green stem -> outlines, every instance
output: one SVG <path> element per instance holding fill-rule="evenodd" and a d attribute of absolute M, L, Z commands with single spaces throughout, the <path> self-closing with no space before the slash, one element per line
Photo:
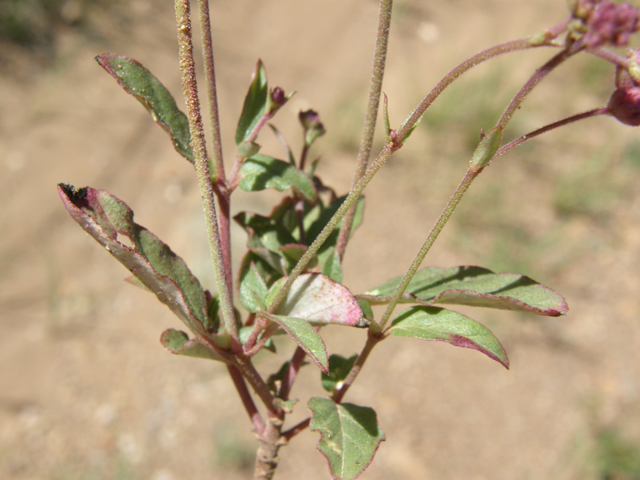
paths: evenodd
<path fill-rule="evenodd" d="M 175 0 L 175 7 L 178 32 L 180 67 L 182 74 L 183 93 L 185 98 L 190 128 L 192 148 L 194 152 L 195 164 L 205 215 L 208 236 L 213 263 L 217 290 L 219 295 L 223 320 L 231 338 L 231 350 L 238 353 L 242 350 L 239 340 L 231 296 L 226 279 L 227 275 L 225 270 L 224 261 L 220 240 L 214 194 L 207 157 L 203 125 L 197 88 L 193 50 L 189 0 Z"/>
<path fill-rule="evenodd" d="M 351 190 L 353 190 L 365 173 L 371 151 L 375 130 L 385 67 L 393 0 L 381 0 L 380 5 L 377 35 L 367 109 L 364 124 Z M 356 210 L 356 203 L 345 215 L 338 237 L 336 245 L 336 251 L 342 260 L 348 242 Z"/>
<path fill-rule="evenodd" d="M 356 203 L 362 192 L 372 179 L 381 167 L 388 159 L 402 145 L 390 143 L 385 146 L 371 166 L 355 187 L 349 194 L 334 215 L 298 262 L 287 278 L 285 282 L 268 308 L 268 313 L 274 313 L 279 305 L 284 299 L 289 291 L 294 280 L 301 274 L 317 252 L 338 225 L 350 207 Z"/>
<path fill-rule="evenodd" d="M 474 179 L 480 174 L 484 167 L 479 168 L 472 165 L 467 171 L 462 180 L 429 234 L 397 289 L 387 307 L 380 322 L 380 327 L 384 328 L 400 298 L 404 293 L 408 285 L 435 241 Z"/>

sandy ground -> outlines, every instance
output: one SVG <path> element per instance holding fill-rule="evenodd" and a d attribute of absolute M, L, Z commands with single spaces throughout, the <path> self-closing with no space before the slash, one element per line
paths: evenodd
<path fill-rule="evenodd" d="M 155 298 L 121 281 L 127 273 L 70 220 L 57 197 L 55 185 L 60 182 L 105 189 L 126 201 L 135 211 L 137 219 L 180 253 L 207 287 L 213 284 L 196 183 L 191 167 L 172 150 L 164 134 L 91 58 L 108 50 L 137 58 L 178 95 L 180 91 L 172 7 L 168 2 L 136 1 L 127 34 L 100 41 L 65 33 L 53 65 L 26 77 L 3 71 L 0 76 L 0 428 L 0 479 L 109 479 L 247 479 L 254 443 L 248 421 L 222 365 L 170 356 L 157 342 L 162 329 L 181 325 Z M 427 262 L 439 266 L 481 264 L 500 271 L 507 260 L 565 295 L 572 310 L 562 319 L 536 319 L 505 313 L 463 311 L 485 321 L 504 343 L 512 363 L 510 372 L 475 352 L 400 338 L 379 346 L 346 400 L 375 408 L 387 438 L 363 479 L 597 479 L 598 431 L 613 428 L 629 446 L 640 445 L 640 274 L 640 172 L 620 165 L 638 132 L 607 119 L 598 119 L 539 140 L 537 146 L 492 165 L 461 204 L 461 220 L 448 226 Z M 298 92 L 276 123 L 298 149 L 297 111 L 311 106 L 321 113 L 329 132 L 314 151 L 324 159 L 319 174 L 342 193 L 348 189 L 359 117 L 364 107 L 377 10 L 374 0 L 267 0 L 259 1 L 212 2 L 221 109 L 227 157 L 231 158 L 234 126 L 255 60 L 263 59 L 273 84 Z M 367 216 L 345 259 L 345 284 L 359 293 L 403 272 L 464 171 L 469 152 L 464 140 L 491 123 L 472 124 L 465 133 L 446 120 L 419 128 L 412 143 L 384 168 L 367 195 Z M 452 0 L 445 2 L 399 1 L 392 31 L 385 91 L 389 95 L 392 123 L 397 125 L 442 74 L 479 49 L 537 31 L 565 17 L 564 1 Z M 515 134 L 606 102 L 611 86 L 576 82 L 580 70 L 562 69 L 522 112 Z M 507 98 L 550 53 L 533 52 L 470 75 L 482 88 L 455 91 L 450 118 L 477 116 L 478 98 Z M 282 451 L 278 479 L 329 479 L 324 460 L 315 449 L 317 434 L 306 431 Z M 331 353 L 355 354 L 363 332 L 327 328 L 326 339 Z M 310 365 L 292 393 L 300 399 L 322 394 L 317 370 Z M 276 195 L 240 195 L 233 209 L 266 212 Z M 557 197 L 571 187 L 588 206 L 562 214 Z M 595 151 L 603 161 L 584 188 L 569 181 L 587 170 Z M 262 356 L 258 368 L 267 373 L 294 349 L 281 341 L 279 358 Z M 239 261 L 245 237 L 236 230 L 235 261 Z M 276 143 L 264 134 L 264 150 L 279 155 Z M 292 424 L 308 415 L 302 403 L 291 418 Z"/>

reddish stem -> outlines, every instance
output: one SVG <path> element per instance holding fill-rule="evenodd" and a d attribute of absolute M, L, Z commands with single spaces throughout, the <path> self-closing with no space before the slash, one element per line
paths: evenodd
<path fill-rule="evenodd" d="M 287 441 L 288 441 L 296 435 L 304 430 L 309 427 L 311 421 L 310 417 L 299 423 L 290 429 L 282 433 L 282 437 Z"/>
<path fill-rule="evenodd" d="M 265 428 L 265 424 L 252 399 L 243 377 L 238 368 L 232 365 L 227 365 L 229 374 L 238 392 L 242 402 L 254 426 L 254 429 L 257 435 L 262 435 Z"/>
<path fill-rule="evenodd" d="M 304 361 L 306 354 L 301 347 L 297 347 L 291 360 L 289 366 L 283 379 L 279 394 L 279 397 L 283 400 L 288 400 L 291 389 L 299 371 Z"/>
<path fill-rule="evenodd" d="M 503 154 L 525 142 L 531 139 L 556 128 L 585 119 L 605 114 L 608 112 L 607 108 L 603 107 L 571 116 L 540 128 L 517 139 L 501 147 L 496 153 L 494 158 Z"/>

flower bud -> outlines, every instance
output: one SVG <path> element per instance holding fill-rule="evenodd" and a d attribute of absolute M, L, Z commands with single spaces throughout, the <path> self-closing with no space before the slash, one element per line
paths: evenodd
<path fill-rule="evenodd" d="M 606 108 L 608 114 L 612 116 L 625 125 L 634 126 L 640 126 L 640 87 L 634 86 L 623 86 L 615 91 L 612 95 Z"/>
<path fill-rule="evenodd" d="M 281 87 L 276 87 L 271 90 L 268 98 L 266 111 L 271 117 L 290 99 L 293 94 L 286 95 L 284 91 Z"/>
<path fill-rule="evenodd" d="M 305 131 L 304 133 L 305 143 L 308 146 L 312 144 L 317 138 L 325 134 L 326 132 L 323 125 L 320 121 L 318 113 L 312 110 L 308 110 L 299 112 L 299 119 Z"/>

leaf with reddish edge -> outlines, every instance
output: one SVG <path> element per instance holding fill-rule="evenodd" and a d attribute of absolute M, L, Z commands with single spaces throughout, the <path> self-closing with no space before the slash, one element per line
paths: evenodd
<path fill-rule="evenodd" d="M 170 136 L 175 149 L 187 160 L 194 164 L 193 150 L 190 143 L 191 139 L 188 120 L 185 114 L 178 108 L 174 98 L 159 80 L 137 61 L 122 55 L 110 54 L 103 54 L 96 57 L 97 62 L 111 75 L 126 92 L 134 96 L 151 114 L 155 122 L 163 128 Z"/>
<path fill-rule="evenodd" d="M 90 235 L 103 246 L 166 305 L 195 333 L 205 335 L 214 329 L 207 315 L 207 305 L 205 295 L 199 281 L 190 271 L 183 260 L 154 235 L 143 227 L 133 222 L 133 212 L 126 204 L 108 192 L 87 187 L 75 191 L 73 186 L 61 184 L 57 188 L 65 207 L 73 219 Z M 118 240 L 119 236 L 126 237 L 131 247 Z"/>
<path fill-rule="evenodd" d="M 409 284 L 405 293 L 401 298 L 400 303 L 418 303 L 428 306 L 435 304 L 456 304 L 518 311 L 547 316 L 563 316 L 568 310 L 567 304 L 562 296 L 548 287 L 542 285 L 528 277 L 510 273 L 495 273 L 485 268 L 473 266 L 462 266 L 450 268 L 429 267 L 418 271 Z M 401 277 L 397 277 L 357 297 L 364 299 L 371 304 L 387 304 L 401 281 Z"/>
<path fill-rule="evenodd" d="M 445 342 L 455 346 L 477 350 L 503 365 L 507 370 L 509 366 L 509 361 L 505 350 L 492 332 L 481 324 L 461 314 L 438 307 L 414 306 L 400 313 L 393 321 L 389 331 L 392 336 L 398 336 Z"/>
<path fill-rule="evenodd" d="M 175 329 L 167 329 L 162 334 L 160 340 L 162 344 L 167 350 L 173 354 L 187 356 L 195 358 L 201 358 L 219 361 L 224 361 L 224 359 L 215 352 L 201 343 L 194 339 L 190 339 L 186 333 Z"/>
<path fill-rule="evenodd" d="M 381 442 L 386 440 L 384 433 L 380 428 L 377 422 L 376 412 L 372 409 L 347 403 L 337 404 L 328 398 L 312 397 L 307 404 L 312 413 L 312 419 L 310 423 L 310 430 L 319 432 L 321 436 L 316 448 L 324 455 L 328 463 L 333 479 L 349 480 L 357 478 L 370 464 L 374 457 Z"/>
<path fill-rule="evenodd" d="M 258 312 L 259 315 L 280 325 L 298 344 L 320 368 L 323 372 L 328 373 L 328 361 L 326 347 L 322 339 L 308 322 L 300 318 L 269 314 L 265 312 Z"/>
<path fill-rule="evenodd" d="M 360 327 L 367 327 L 369 323 L 363 318 L 363 313 L 356 299 L 347 288 L 324 275 L 315 273 L 301 274 L 295 279 L 284 301 L 280 303 L 275 313 L 282 316 L 301 318 L 316 325 L 333 324 Z M 267 301 L 268 306 L 284 282 L 285 278 L 279 280 L 271 287 Z"/>

